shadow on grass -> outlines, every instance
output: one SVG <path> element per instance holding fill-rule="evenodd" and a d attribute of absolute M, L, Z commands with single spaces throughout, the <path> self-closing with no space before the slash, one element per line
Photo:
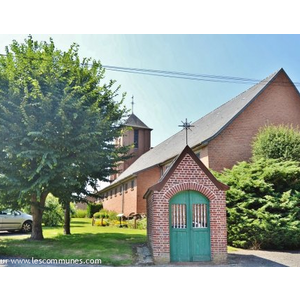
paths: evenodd
<path fill-rule="evenodd" d="M 88 223 L 92 224 L 92 219 L 83 219 L 82 221 L 78 221 L 77 219 L 77 221 L 73 221 L 72 219 L 71 224 L 71 226 L 76 227 L 82 227 L 87 225 L 87 221 L 89 221 Z M 83 226 L 78 226 L 78 224 L 81 225 Z"/>
<path fill-rule="evenodd" d="M 30 233 L 23 233 L 19 231 L 13 232 L 4 231 L 0 231 L 0 238 L 2 237 L 6 237 L 13 236 L 11 237 L 24 236 L 29 236 L 30 238 Z"/>

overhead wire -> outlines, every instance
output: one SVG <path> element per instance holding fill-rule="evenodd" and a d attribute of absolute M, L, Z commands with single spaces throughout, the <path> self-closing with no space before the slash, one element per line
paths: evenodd
<path fill-rule="evenodd" d="M 240 77 L 224 76 L 219 75 L 203 74 L 199 74 L 180 72 L 151 69 L 132 68 L 126 67 L 122 67 L 106 65 L 103 65 L 103 67 L 109 70 L 114 71 L 114 70 L 119 71 L 136 72 L 138 73 L 143 72 L 156 74 L 160 75 L 162 74 L 172 76 L 182 76 L 183 79 L 196 78 L 206 78 L 210 80 L 228 80 L 245 81 L 249 81 L 254 83 L 256 82 L 260 82 L 261 80 L 245 78 Z"/>
<path fill-rule="evenodd" d="M 152 69 L 137 68 L 116 66 L 108 65 L 101 65 L 104 69 L 109 71 L 127 73 L 143 75 L 154 76 L 179 79 L 199 81 L 203 81 L 221 83 L 249 84 L 264 84 L 268 82 L 268 79 L 261 80 L 257 79 L 240 77 L 220 75 L 206 74 L 199 74 L 174 71 L 171 71 Z M 286 86 L 291 85 L 300 86 L 300 82 L 293 82 L 288 81 L 276 83 L 276 85 L 284 85 Z M 0 56 L 8 56 L 5 54 L 0 54 Z M 86 65 L 92 66 L 92 64 L 90 63 Z"/>

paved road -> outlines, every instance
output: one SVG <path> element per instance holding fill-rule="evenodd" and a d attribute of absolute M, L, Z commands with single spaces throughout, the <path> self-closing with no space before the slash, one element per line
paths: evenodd
<path fill-rule="evenodd" d="M 240 250 L 233 252 L 229 253 L 228 258 L 228 263 L 230 266 L 251 267 L 300 267 L 300 251 L 273 251 L 251 250 Z"/>
<path fill-rule="evenodd" d="M 211 262 L 201 262 L 197 263 L 193 262 L 183 263 L 176 263 L 166 264 L 163 266 L 193 266 L 220 267 L 218 266 L 227 267 L 300 267 L 300 251 L 272 251 L 250 250 L 244 250 L 240 249 L 228 254 L 227 264 L 218 265 Z M 137 247 L 137 265 L 146 266 L 151 265 L 152 259 L 150 252 L 146 244 Z"/>
<path fill-rule="evenodd" d="M 240 249 L 240 250 L 235 251 L 228 254 L 227 264 L 214 264 L 211 262 L 187 263 L 175 263 L 170 265 L 170 266 L 209 267 L 300 267 L 300 251 L 273 251 L 251 250 L 244 250 Z"/>

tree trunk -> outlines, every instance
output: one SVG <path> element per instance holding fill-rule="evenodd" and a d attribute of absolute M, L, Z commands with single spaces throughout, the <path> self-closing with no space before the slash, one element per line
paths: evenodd
<path fill-rule="evenodd" d="M 37 196 L 36 194 L 32 195 L 31 213 L 33 217 L 33 220 L 31 238 L 33 240 L 42 240 L 44 239 L 42 229 L 42 219 L 45 203 L 46 198 L 48 193 L 44 192 L 43 192 L 40 198 L 40 201 L 38 201 Z"/>
<path fill-rule="evenodd" d="M 65 235 L 69 235 L 71 234 L 70 229 L 70 201 L 67 201 L 65 204 L 65 210 L 64 227 L 64 233 Z"/>

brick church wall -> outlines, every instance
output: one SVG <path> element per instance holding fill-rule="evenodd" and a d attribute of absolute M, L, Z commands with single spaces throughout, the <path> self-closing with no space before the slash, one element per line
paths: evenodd
<path fill-rule="evenodd" d="M 254 137 L 262 126 L 268 125 L 293 124 L 294 127 L 300 126 L 300 98 L 299 94 L 293 86 L 284 72 L 281 72 L 269 86 L 225 129 L 215 138 L 208 143 L 209 167 L 215 170 L 220 171 L 226 168 L 230 168 L 239 161 L 247 161 L 251 156 L 251 145 Z"/>
<path fill-rule="evenodd" d="M 142 214 L 146 213 L 146 201 L 143 197 L 148 189 L 150 187 L 156 183 L 157 183 L 161 175 L 160 172 L 160 168 L 157 166 L 154 167 L 139 173 L 137 176 L 137 212 Z"/>
<path fill-rule="evenodd" d="M 131 213 L 136 213 L 137 207 L 137 187 L 136 183 L 137 181 L 138 180 L 134 179 L 134 186 L 135 187 L 131 188 L 131 180 L 126 183 L 122 184 L 123 186 L 123 190 L 120 194 L 120 185 L 116 186 L 117 187 L 112 188 L 112 196 L 110 196 L 110 190 L 107 194 L 107 198 L 106 196 L 103 200 L 103 208 L 112 211 L 119 213 L 123 212 L 125 216 L 127 216 Z M 125 184 L 127 184 L 127 189 L 125 189 Z M 117 193 L 115 193 L 116 188 L 117 189 Z"/>

